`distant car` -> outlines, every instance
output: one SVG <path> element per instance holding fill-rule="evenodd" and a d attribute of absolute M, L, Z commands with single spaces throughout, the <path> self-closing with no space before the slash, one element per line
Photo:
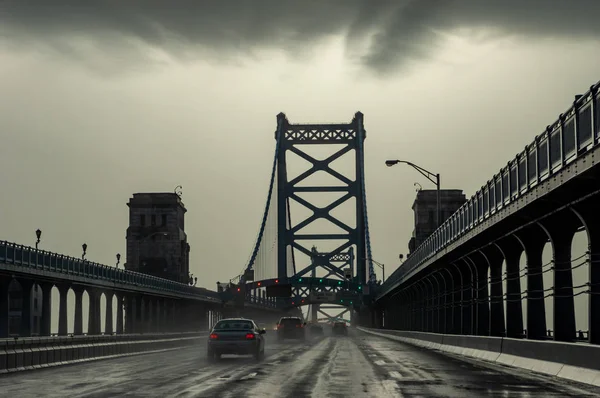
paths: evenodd
<path fill-rule="evenodd" d="M 347 324 L 344 322 L 334 322 L 332 327 L 332 331 L 334 335 L 343 335 L 347 336 L 348 334 Z"/>
<path fill-rule="evenodd" d="M 266 331 L 258 327 L 255 322 L 249 319 L 239 318 L 222 319 L 215 324 L 210 333 L 207 345 L 207 356 L 209 360 L 220 359 L 221 355 L 225 354 L 248 355 L 253 355 L 258 361 L 264 357 L 265 343 L 264 335 Z"/>
<path fill-rule="evenodd" d="M 282 317 L 279 321 L 277 325 L 277 338 L 279 342 L 287 338 L 305 340 L 305 331 L 304 327 L 306 324 L 301 318 L 297 317 Z"/>
<path fill-rule="evenodd" d="M 322 325 L 318 324 L 311 324 L 309 328 L 310 333 L 315 336 L 319 336 L 324 334 L 324 331 Z"/>

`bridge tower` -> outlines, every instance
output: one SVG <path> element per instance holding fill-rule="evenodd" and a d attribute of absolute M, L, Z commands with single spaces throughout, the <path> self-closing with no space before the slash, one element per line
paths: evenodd
<path fill-rule="evenodd" d="M 178 193 L 166 193 L 135 193 L 127 204 L 129 208 L 129 226 L 127 230 L 127 244 L 126 269 L 180 282 L 189 283 L 189 256 L 190 248 L 184 228 L 184 216 L 187 211 Z"/>
<path fill-rule="evenodd" d="M 247 266 L 238 280 L 247 286 L 246 293 L 260 297 L 260 290 L 266 288 L 267 297 L 276 298 L 278 305 L 293 307 L 306 304 L 335 303 L 356 306 L 361 300 L 345 300 L 351 290 L 362 297 L 377 280 L 372 264 L 367 213 L 364 171 L 364 142 L 366 135 L 363 124 L 363 113 L 357 112 L 350 123 L 322 124 L 291 124 L 283 113 L 277 114 L 276 146 L 266 206 L 257 240 Z M 288 163 L 294 161 L 288 157 L 299 157 L 310 164 L 309 169 L 290 179 Z M 317 198 L 310 199 L 309 195 L 315 193 L 325 197 L 332 193 L 341 196 L 327 205 L 319 204 Z M 291 222 L 299 216 L 291 209 L 291 204 L 300 206 L 311 215 L 295 224 Z M 319 220 L 324 220 L 338 229 L 338 233 L 327 233 L 314 223 Z M 345 167 L 344 172 L 335 170 L 331 164 L 341 158 L 347 159 L 352 166 Z M 315 173 L 326 174 L 335 179 L 333 183 L 315 182 Z M 347 202 L 353 203 L 343 216 L 336 216 L 334 211 Z M 309 151 L 319 147 L 332 153 L 323 159 Z M 318 233 L 302 233 L 310 224 L 317 229 Z M 311 293 L 318 293 L 320 302 L 307 303 L 315 297 Z M 323 251 L 310 249 L 310 245 L 328 248 Z M 307 258 L 306 263 L 298 266 L 299 257 Z M 349 225 L 347 218 L 352 218 L 354 226 Z M 312 309 L 314 314 L 319 310 L 318 306 Z M 342 265 L 336 264 L 343 257 Z"/>
<path fill-rule="evenodd" d="M 278 214 L 278 278 L 289 277 L 287 265 L 290 254 L 289 248 L 294 248 L 311 257 L 311 251 L 301 243 L 308 240 L 343 240 L 343 243 L 328 254 L 333 256 L 353 246 L 356 246 L 356 281 L 360 284 L 365 284 L 367 280 L 367 263 L 369 263 L 369 279 L 374 278 L 368 234 L 364 177 L 364 151 L 363 146 L 366 135 L 363 124 L 363 113 L 357 112 L 350 124 L 290 124 L 285 114 L 281 113 L 277 116 L 277 130 L 275 136 L 277 143 L 277 176 L 278 190 L 277 194 Z M 300 234 L 299 230 L 319 219 L 325 219 L 345 230 L 345 234 Z M 332 216 L 331 211 L 351 198 L 355 198 L 356 228 L 350 228 L 347 224 Z M 302 192 L 344 192 L 344 196 L 325 207 L 319 207 L 298 196 Z M 287 176 L 287 152 L 291 152 L 311 163 L 311 168 L 290 181 Z M 285 221 L 291 199 L 314 212 L 312 216 L 292 227 Z M 319 171 L 324 171 L 342 182 L 345 186 L 298 186 L 302 182 Z M 301 149 L 302 145 L 341 145 L 345 145 L 324 160 L 317 160 Z M 330 163 L 345 155 L 354 155 L 355 179 L 352 180 L 331 168 Z M 295 273 L 300 275 L 321 266 L 330 273 L 344 278 L 343 271 L 331 264 L 321 264 L 317 263 Z"/>

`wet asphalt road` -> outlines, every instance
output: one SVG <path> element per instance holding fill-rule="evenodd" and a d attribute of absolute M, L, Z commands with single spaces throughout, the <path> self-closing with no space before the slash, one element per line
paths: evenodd
<path fill-rule="evenodd" d="M 215 365 L 207 362 L 204 344 L 180 350 L 92 362 L 7 375 L 0 377 L 0 397 L 267 397 L 458 397 L 569 397 L 600 396 L 600 390 L 556 379 L 535 376 L 525 371 L 486 366 L 474 361 L 464 361 L 351 329 L 350 337 L 335 337 L 327 336 L 308 339 L 305 343 L 290 341 L 278 344 L 272 331 L 267 332 L 266 358 L 259 363 L 248 357 L 225 357 Z"/>

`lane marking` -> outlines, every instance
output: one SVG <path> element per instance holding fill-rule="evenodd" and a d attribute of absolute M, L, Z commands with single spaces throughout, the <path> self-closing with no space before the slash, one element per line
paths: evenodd
<path fill-rule="evenodd" d="M 253 372 L 239 379 L 240 380 L 248 380 L 253 378 L 257 376 L 258 374 L 257 372 Z"/>
<path fill-rule="evenodd" d="M 395 371 L 390 371 L 389 374 L 392 378 L 397 379 L 402 379 L 403 377 L 399 372 Z"/>

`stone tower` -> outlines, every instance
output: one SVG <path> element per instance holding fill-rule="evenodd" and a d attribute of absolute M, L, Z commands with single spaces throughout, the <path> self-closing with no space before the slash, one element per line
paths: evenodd
<path fill-rule="evenodd" d="M 148 274 L 188 284 L 189 278 L 189 256 L 190 248 L 184 228 L 184 216 L 187 211 L 179 196 L 175 193 L 135 193 L 129 202 L 129 226 L 127 230 L 127 249 L 125 269 Z"/>
<path fill-rule="evenodd" d="M 437 194 L 437 190 L 419 190 L 413 205 L 415 228 L 413 232 L 413 236 L 409 242 L 409 255 L 417 249 L 436 229 Z M 466 197 L 462 190 L 452 189 L 454 190 L 440 190 L 441 222 L 442 223 L 458 210 L 466 201 Z"/>

